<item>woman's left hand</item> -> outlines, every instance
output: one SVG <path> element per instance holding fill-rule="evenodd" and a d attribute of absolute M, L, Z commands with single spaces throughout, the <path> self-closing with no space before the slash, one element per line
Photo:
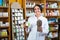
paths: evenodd
<path fill-rule="evenodd" d="M 38 27 L 37 31 L 42 32 L 42 27 Z"/>

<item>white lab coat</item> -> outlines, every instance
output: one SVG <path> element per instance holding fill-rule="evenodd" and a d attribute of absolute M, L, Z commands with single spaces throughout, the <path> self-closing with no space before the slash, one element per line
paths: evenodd
<path fill-rule="evenodd" d="M 49 28 L 47 19 L 45 17 L 41 16 L 37 19 L 37 17 L 35 15 L 31 17 L 28 19 L 28 21 L 30 24 L 29 29 L 31 29 L 31 30 L 27 39 L 28 40 L 45 40 L 45 33 L 46 35 L 49 31 Z M 37 28 L 36 23 L 39 18 L 42 22 L 42 30 L 44 31 L 40 32 L 37 32 Z M 39 37 L 39 35 L 40 35 L 40 36 Z"/>

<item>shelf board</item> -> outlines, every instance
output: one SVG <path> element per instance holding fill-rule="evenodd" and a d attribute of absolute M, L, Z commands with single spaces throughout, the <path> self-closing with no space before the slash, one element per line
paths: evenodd
<path fill-rule="evenodd" d="M 33 9 L 33 7 L 26 7 L 26 9 Z"/>
<path fill-rule="evenodd" d="M 60 10 L 60 8 L 45 8 L 48 10 Z"/>
<path fill-rule="evenodd" d="M 7 18 L 9 17 L 0 17 L 0 19 Z"/>
<path fill-rule="evenodd" d="M 0 25 L 0 29 L 4 29 L 9 28 L 8 26 L 6 27 L 2 26 L 2 28 Z"/>
<path fill-rule="evenodd" d="M 33 9 L 33 7 L 26 7 L 26 9 Z M 42 9 L 44 9 L 43 7 Z"/>
<path fill-rule="evenodd" d="M 60 16 L 58 16 L 44 16 L 47 18 L 56 18 Z"/>
<path fill-rule="evenodd" d="M 8 36 L 0 36 L 0 38 L 8 38 Z"/>
<path fill-rule="evenodd" d="M 54 30 L 50 30 L 50 32 L 58 32 L 58 29 Z"/>
<path fill-rule="evenodd" d="M 56 25 L 56 23 L 50 23 L 52 24 L 48 24 L 51 25 Z"/>
<path fill-rule="evenodd" d="M 6 8 L 7 9 L 9 7 L 0 6 L 0 8 Z"/>
<path fill-rule="evenodd" d="M 48 2 L 60 2 L 60 1 L 56 0 L 45 0 Z"/>
<path fill-rule="evenodd" d="M 25 0 L 28 2 L 28 1 L 31 2 L 32 1 L 33 2 L 37 2 L 38 1 L 38 2 L 42 0 Z"/>

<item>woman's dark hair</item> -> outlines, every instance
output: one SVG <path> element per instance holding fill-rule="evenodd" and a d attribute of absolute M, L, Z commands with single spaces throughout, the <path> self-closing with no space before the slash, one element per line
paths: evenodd
<path fill-rule="evenodd" d="M 40 9 L 42 13 L 42 5 L 37 4 L 33 7 L 33 12 L 34 10 L 34 9 L 37 5 Z"/>

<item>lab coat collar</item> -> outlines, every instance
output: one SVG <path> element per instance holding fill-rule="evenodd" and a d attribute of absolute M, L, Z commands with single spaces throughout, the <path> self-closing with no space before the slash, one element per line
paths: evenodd
<path fill-rule="evenodd" d="M 40 17 L 38 19 L 40 19 L 44 16 L 40 15 Z M 37 18 L 34 14 L 34 18 L 36 18 L 36 20 Z"/>

